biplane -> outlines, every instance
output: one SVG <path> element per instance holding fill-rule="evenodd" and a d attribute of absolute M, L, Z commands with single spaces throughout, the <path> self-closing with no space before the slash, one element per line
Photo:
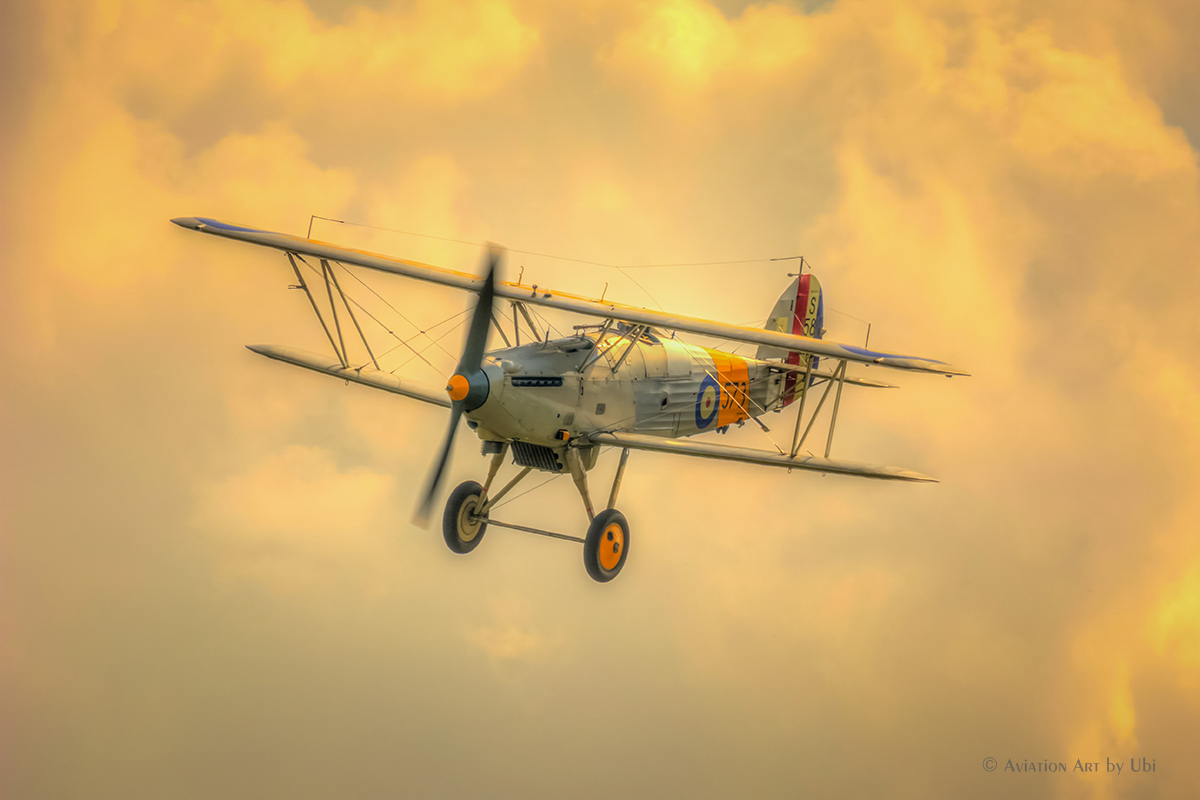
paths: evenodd
<path fill-rule="evenodd" d="M 887 383 L 846 375 L 849 363 L 952 376 L 968 374 L 941 361 L 874 350 L 824 339 L 824 300 L 818 278 L 802 269 L 777 301 L 762 329 L 661 312 L 497 279 L 500 250 L 489 249 L 484 277 L 197 216 L 171 220 L 184 228 L 283 251 L 319 319 L 336 358 L 271 344 L 248 347 L 268 358 L 449 409 L 449 425 L 414 518 L 426 528 L 461 419 L 477 434 L 490 461 L 484 482 L 465 481 L 450 492 L 442 517 L 444 541 L 453 552 L 466 555 L 479 545 L 489 525 L 582 543 L 586 571 L 596 582 L 609 582 L 621 571 L 630 553 L 630 526 L 616 505 L 630 451 L 639 450 L 886 480 L 934 481 L 909 469 L 829 458 L 843 386 L 891 388 Z M 462 356 L 442 392 L 382 370 L 339 283 L 334 266 L 353 265 L 476 293 Z M 501 521 L 492 516 L 497 504 L 533 471 L 570 475 L 584 504 L 589 526 L 582 537 Z M 694 440 L 694 436 L 752 422 L 767 430 L 760 417 L 795 404 L 798 410 L 790 449 L 777 452 Z M 587 478 L 605 447 L 621 450 L 606 504 L 597 513 Z M 573 335 L 552 338 L 548 327 L 543 334 L 530 312 L 537 306 L 588 316 L 594 323 L 575 326 Z M 834 399 L 822 458 L 801 450 L 831 392 Z M 692 334 L 758 347 L 754 358 L 682 342 L 677 334 Z M 349 360 L 344 338 L 349 328 L 337 312 L 336 296 L 367 350 L 369 361 L 357 366 Z M 332 319 L 327 321 L 300 268 L 301 263 L 322 279 Z M 498 490 L 491 490 L 508 454 L 519 471 Z M 513 341 L 508 338 L 496 315 L 500 300 L 511 306 Z M 487 350 L 488 331 L 495 327 L 505 347 Z M 805 407 L 823 387 L 805 426 Z M 527 327 L 527 342 L 521 342 L 521 321 Z"/>

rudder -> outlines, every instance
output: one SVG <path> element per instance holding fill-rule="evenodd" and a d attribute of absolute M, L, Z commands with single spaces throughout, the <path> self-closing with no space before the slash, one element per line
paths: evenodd
<path fill-rule="evenodd" d="M 764 327 L 767 330 L 794 334 L 820 339 L 824 333 L 823 316 L 823 293 L 818 279 L 810 273 L 804 273 L 797 277 L 778 299 Z M 801 354 L 767 346 L 759 346 L 755 357 L 762 360 L 782 359 L 788 364 L 804 366 L 808 363 Z M 782 402 L 784 406 L 794 401 L 799 378 L 796 374 L 791 373 L 786 376 Z M 811 355 L 812 368 L 816 369 L 819 359 Z"/>

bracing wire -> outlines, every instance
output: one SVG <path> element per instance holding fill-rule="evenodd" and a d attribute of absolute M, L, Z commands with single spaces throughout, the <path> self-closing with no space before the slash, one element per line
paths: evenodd
<path fill-rule="evenodd" d="M 398 335 L 385 324 L 353 298 L 345 295 L 343 295 L 348 302 L 352 303 L 384 330 L 398 341 L 399 344 L 385 352 L 381 356 L 391 352 L 401 346 L 405 346 L 414 352 L 414 357 L 418 357 L 432 369 L 440 373 L 441 371 L 422 355 L 423 352 L 428 349 L 428 346 L 421 351 L 417 351 L 410 343 Z M 313 265 L 309 264 L 301 255 L 297 254 L 297 258 L 315 275 L 320 275 L 320 274 Z M 428 335 L 427 331 L 420 330 L 420 328 L 405 318 L 406 323 L 407 322 L 415 328 L 418 328 L 419 334 Z M 437 327 L 454 318 L 453 316 L 432 327 Z M 443 346 L 441 349 L 449 355 L 453 357 Z M 413 359 L 411 358 L 404 362 L 406 364 L 408 363 Z M 360 368 L 365 367 L 367 362 L 365 362 Z M 438 341 L 430 339 L 436 344 Z M 349 273 L 353 276 L 353 272 Z M 344 270 L 346 268 L 342 265 Z M 358 280 L 362 283 L 361 279 Z"/>
<path fill-rule="evenodd" d="M 390 371 L 393 374 L 405 365 L 409 363 L 416 357 L 432 348 L 438 342 L 454 331 L 461 327 L 462 323 L 460 320 L 460 323 L 451 328 L 436 339 L 427 343 L 420 351 L 414 351 L 415 355 L 409 357 L 405 362 Z M 467 309 L 437 323 L 424 331 L 422 332 L 428 335 L 433 330 L 459 317 L 466 315 L 471 309 Z M 402 341 L 387 350 L 382 352 L 379 356 L 380 359 L 403 346 L 408 346 L 412 349 L 408 342 Z"/>
<path fill-rule="evenodd" d="M 466 321 L 466 319 L 460 319 L 458 323 L 446 331 L 421 350 L 420 353 L 428 351 L 432 346 L 437 345 L 440 347 L 440 341 L 459 329 Z M 438 324 L 440 325 L 460 317 L 464 317 L 471 312 L 471 308 L 458 313 Z M 393 375 L 397 371 L 401 369 L 413 360 L 415 356 L 410 358 L 392 370 Z M 442 347 L 443 351 L 446 349 Z"/>
<path fill-rule="evenodd" d="M 635 264 L 620 265 L 511 248 L 505 248 L 509 252 L 587 265 L 617 269 L 674 268 L 692 266 L 716 266 L 776 262 L 800 259 L 799 255 L 782 257 L 687 263 Z M 314 218 L 351 226 L 397 233 L 410 236 L 473 246 L 487 246 L 488 243 L 444 237 L 324 217 L 314 216 Z"/>
<path fill-rule="evenodd" d="M 543 487 L 554 480 L 566 473 L 556 473 L 541 483 L 513 497 L 507 499 L 493 507 L 491 510 L 500 508 L 527 494 Z"/>
<path fill-rule="evenodd" d="M 344 264 L 338 261 L 335 261 L 342 269 L 353 277 L 362 285 L 383 302 L 394 312 L 410 325 L 421 333 L 426 333 L 426 331 L 422 331 L 419 326 L 414 323 L 381 295 L 377 292 Z M 443 348 L 441 349 L 453 358 L 453 354 Z"/>
<path fill-rule="evenodd" d="M 782 257 L 687 263 L 635 264 L 615 264 L 511 248 L 507 248 L 508 252 L 591 266 L 615 269 L 642 291 L 660 311 L 664 308 L 651 292 L 639 281 L 624 270 L 631 269 L 672 268 L 693 267 L 726 266 L 778 262 L 801 259 L 799 255 Z M 401 234 L 421 238 L 480 247 L 487 246 L 487 243 L 432 235 L 312 215 L 312 219 L 321 219 L 340 224 Z M 311 218 L 309 232 L 311 236 Z"/>
<path fill-rule="evenodd" d="M 531 307 L 530 310 L 532 315 L 538 319 L 542 323 L 547 326 L 547 330 L 553 330 L 556 336 L 561 338 L 563 335 L 556 326 L 552 323 L 534 307 Z"/>

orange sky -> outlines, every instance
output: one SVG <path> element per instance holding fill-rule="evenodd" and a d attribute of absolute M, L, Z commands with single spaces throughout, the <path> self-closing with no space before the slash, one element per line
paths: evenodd
<path fill-rule="evenodd" d="M 400 2 L 140 0 L 9 4 L 0 15 L 1 209 L 0 340 L 7 374 L 0 391 L 0 795 L 15 797 L 1045 797 L 1183 797 L 1200 782 L 1200 550 L 1195 539 L 1200 436 L 1198 175 L 1200 10 L 1191 2 L 843 1 L 751 5 L 735 2 Z M 323 338 L 280 255 L 186 233 L 168 218 L 200 214 L 303 235 L 311 215 L 605 263 L 684 263 L 806 255 L 827 291 L 829 337 L 859 342 L 870 319 L 872 345 L 945 360 L 974 373 L 968 380 L 896 374 L 901 390 L 844 396 L 834 456 L 917 468 L 943 483 L 900 486 L 634 453 L 621 495 L 636 553 L 615 584 L 593 585 L 574 546 L 498 530 L 468 559 L 407 522 L 445 424 L 445 412 L 268 362 L 243 348 L 261 341 L 323 350 Z M 506 268 L 544 285 L 738 323 L 765 318 L 792 262 L 625 271 L 512 254 Z M 314 236 L 475 271 L 480 248 L 317 220 Z M 364 278 L 423 329 L 466 307 L 456 293 L 369 274 Z M 561 480 L 510 506 L 526 523 L 581 533 L 585 520 L 571 487 Z M 1123 761 L 1122 775 L 1005 773 L 1006 761 Z M 401 373 L 432 383 L 454 366 L 461 331 L 430 352 L 436 371 L 413 361 Z M 484 474 L 473 437 L 460 435 L 448 484 Z M 1155 773 L 1129 775 L 1129 758 L 1155 759 Z M 726 441 L 766 445 L 749 426 Z M 603 486 L 616 464 L 607 453 L 594 475 Z M 791 429 L 788 415 L 767 420 L 778 439 Z"/>

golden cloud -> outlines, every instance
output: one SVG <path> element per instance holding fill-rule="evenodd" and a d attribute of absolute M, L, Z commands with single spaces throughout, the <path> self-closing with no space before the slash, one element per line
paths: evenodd
<path fill-rule="evenodd" d="M 727 82 L 738 78 L 754 80 L 791 66 L 808 54 L 813 25 L 808 17 L 779 5 L 750 5 L 740 18 L 731 21 L 712 5 L 702 0 L 671 0 L 644 6 L 642 18 L 635 26 L 623 32 L 600 63 L 618 73 L 651 77 L 666 94 L 691 93 L 708 88 L 719 78 Z"/>
<path fill-rule="evenodd" d="M 734 17 L 696 0 L 585 8 L 586 27 L 551 5 L 471 2 L 347 8 L 335 25 L 298 2 L 147 2 L 49 6 L 44 21 L 45 73 L 19 130 L 5 206 L 13 210 L 3 346 L 22 378 L 5 384 L 5 563 L 19 581 L 14 614 L 49 607 L 59 616 L 28 616 L 13 670 L 60 664 L 53 682 L 21 681 L 49 704 L 112 655 L 78 643 L 77 606 L 101 609 L 91 629 L 141 635 L 115 596 L 139 608 L 193 609 L 213 586 L 262 589 L 276 604 L 356 619 L 338 640 L 387 693 L 445 690 L 444 672 L 486 658 L 471 714 L 509 692 L 505 664 L 534 674 L 520 707 L 553 708 L 565 733 L 598 736 L 595 716 L 573 717 L 561 698 L 620 673 L 632 688 L 614 695 L 606 734 L 670 761 L 693 743 L 627 729 L 621 719 L 687 719 L 718 732 L 699 748 L 750 774 L 804 740 L 828 763 L 847 751 L 879 751 L 878 785 L 826 772 L 813 778 L 814 793 L 877 795 L 898 782 L 929 786 L 986 736 L 1057 750 L 1164 746 L 1195 725 L 1198 601 L 1193 492 L 1199 466 L 1194 269 L 1200 202 L 1195 151 L 1147 88 L 1187 62 L 1066 30 L 1142 13 L 1142 7 L 836 1 L 813 15 L 780 5 L 753 6 Z M 977 373 L 952 383 L 897 375 L 902 390 L 844 397 L 833 455 L 907 464 L 943 477 L 941 486 L 897 488 L 636 454 L 621 496 L 634 524 L 632 567 L 604 594 L 585 582 L 577 556 L 490 536 L 479 553 L 457 561 L 406 521 L 445 416 L 258 359 L 240 346 L 262 340 L 322 349 L 324 340 L 281 258 L 177 230 L 169 217 L 200 213 L 298 233 L 313 213 L 455 239 L 489 238 L 587 259 L 710 260 L 798 247 L 817 266 L 832 308 L 873 321 L 872 345 L 942 357 Z M 768 309 L 792 264 L 637 273 L 666 307 L 743 321 Z M 468 246 L 316 221 L 319 237 L 473 270 L 479 255 Z M 467 306 L 467 299 L 395 280 L 363 276 L 412 320 L 390 323 L 404 339 Z M 638 290 L 612 273 L 525 256 L 508 266 L 569 291 Z M 535 524 L 578 533 L 586 520 L 563 481 L 515 506 Z M 396 719 L 346 718 L 346 742 L 377 726 L 419 738 L 443 709 Z M 541 728 L 497 743 L 497 762 L 524 771 Z M 135 697 L 151 661 L 109 679 Z M 65 715 L 64 729 L 108 737 L 112 726 Z M 478 476 L 465 429 L 454 469 Z M 829 325 L 856 342 L 863 328 L 831 313 Z M 423 666 L 410 686 L 391 679 L 395 664 Z M 291 730 L 271 732 L 283 753 L 301 752 Z M 83 589 L 63 592 L 64 575 L 99 575 Z M 762 431 L 745 429 L 726 440 L 764 447 Z M 178 721 L 202 719 L 185 689 Z M 451 335 L 436 363 L 452 363 L 459 343 Z M 83 493 L 93 505 L 77 512 L 61 500 Z M 569 758 L 578 736 L 546 745 Z M 783 417 L 768 420 L 781 442 L 791 430 Z M 1181 755 L 1173 774 L 1196 777 Z"/>
<path fill-rule="evenodd" d="M 193 2 L 152 1 L 132 3 L 110 2 L 91 6 L 80 15 L 72 5 L 51 8 L 50 43 L 65 61 L 85 62 L 95 69 L 93 75 L 114 88 L 150 92 L 167 114 L 215 92 L 235 90 L 231 78 L 304 105 L 312 97 L 372 98 L 371 102 L 399 104 L 414 100 L 437 103 L 456 103 L 489 93 L 513 78 L 539 46 L 537 32 L 517 18 L 511 6 L 501 0 L 464 0 L 446 3 L 424 0 L 406 7 L 397 4 L 380 12 L 358 5 L 343 24 L 331 24 L 316 17 L 306 4 L 297 0 Z"/>

